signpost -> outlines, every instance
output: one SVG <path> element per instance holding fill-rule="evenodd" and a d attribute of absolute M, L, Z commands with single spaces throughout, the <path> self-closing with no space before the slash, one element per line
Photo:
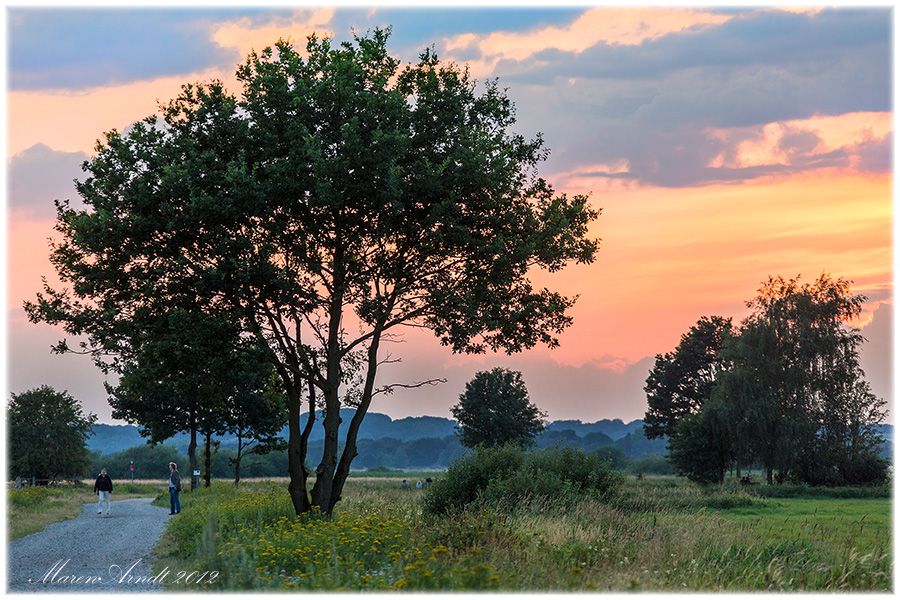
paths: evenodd
<path fill-rule="evenodd" d="M 132 484 L 134 483 L 134 479 L 135 465 L 133 459 L 130 463 L 131 482 Z"/>

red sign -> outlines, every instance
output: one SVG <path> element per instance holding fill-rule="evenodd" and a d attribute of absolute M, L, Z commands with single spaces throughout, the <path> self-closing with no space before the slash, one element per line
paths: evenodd
<path fill-rule="evenodd" d="M 135 471 L 135 467 L 133 461 L 130 465 L 130 471 L 133 472 Z"/>

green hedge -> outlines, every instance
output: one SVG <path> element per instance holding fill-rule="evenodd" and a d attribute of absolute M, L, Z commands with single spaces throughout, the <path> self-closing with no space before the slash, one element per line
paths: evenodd
<path fill-rule="evenodd" d="M 437 479 L 426 491 L 423 501 L 425 514 L 443 514 L 464 508 L 472 503 L 485 503 L 509 506 L 528 498 L 569 498 L 584 494 L 602 497 L 617 491 L 624 481 L 624 475 L 613 467 L 599 454 L 568 446 L 551 447 L 527 452 L 512 443 L 496 448 L 479 448 L 452 462 L 445 475 Z"/>

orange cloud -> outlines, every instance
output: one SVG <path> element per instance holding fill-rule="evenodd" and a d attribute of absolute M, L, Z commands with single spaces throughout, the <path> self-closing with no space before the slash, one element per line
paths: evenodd
<path fill-rule="evenodd" d="M 59 151 L 93 153 L 96 141 L 103 133 L 113 129 L 121 131 L 135 122 L 158 112 L 158 102 L 166 102 L 177 97 L 183 84 L 220 78 L 230 90 L 237 91 L 237 82 L 232 72 L 209 70 L 201 73 L 181 75 L 120 85 L 94 88 L 76 92 L 65 90 L 13 91 L 7 93 L 8 121 L 8 154 L 12 156 L 40 143 Z"/>
<path fill-rule="evenodd" d="M 279 19 L 262 25 L 256 24 L 247 18 L 220 24 L 216 27 L 212 39 L 222 47 L 237 49 L 241 56 L 247 56 L 251 50 L 260 51 L 267 46 L 271 46 L 279 39 L 289 39 L 302 42 L 311 33 L 316 32 L 321 36 L 332 36 L 333 32 L 325 29 L 333 19 L 335 11 L 332 7 L 313 10 L 298 10 L 290 19 Z"/>
<path fill-rule="evenodd" d="M 235 66 L 222 69 L 215 69 L 111 86 L 105 86 L 76 91 L 64 90 L 12 91 L 7 93 L 8 121 L 8 154 L 12 156 L 40 143 L 60 151 L 92 153 L 97 139 L 105 132 L 114 129 L 121 131 L 133 123 L 157 112 L 158 101 L 166 102 L 177 97 L 183 84 L 219 79 L 233 92 L 238 92 L 240 87 L 234 75 Z M 222 47 L 237 48 L 243 58 L 253 48 L 260 50 L 281 38 L 303 39 L 315 29 L 326 25 L 334 15 L 334 9 L 299 11 L 291 18 L 256 26 L 248 19 L 221 23 L 214 28 L 212 39 Z"/>
<path fill-rule="evenodd" d="M 484 58 L 479 61 L 469 61 L 470 70 L 478 77 L 488 73 L 502 59 L 523 60 L 543 50 L 551 48 L 569 52 L 581 52 L 601 42 L 618 45 L 637 45 L 673 32 L 682 32 L 698 26 L 725 23 L 731 16 L 698 10 L 675 8 L 604 7 L 587 10 L 572 23 L 563 27 L 552 26 L 521 33 L 500 31 L 485 35 L 465 34 L 445 39 L 446 50 L 451 53 L 475 46 L 480 50 Z"/>
<path fill-rule="evenodd" d="M 742 168 L 765 165 L 791 165 L 792 154 L 799 150 L 784 142 L 791 136 L 802 134 L 811 134 L 817 138 L 815 145 L 806 149 L 805 154 L 823 154 L 869 141 L 882 140 L 893 131 L 893 114 L 889 112 L 857 112 L 833 116 L 815 116 L 808 119 L 771 123 L 758 127 L 749 128 L 711 129 L 704 131 L 708 137 L 735 144 L 734 149 L 722 153 L 709 162 L 708 167 Z"/>

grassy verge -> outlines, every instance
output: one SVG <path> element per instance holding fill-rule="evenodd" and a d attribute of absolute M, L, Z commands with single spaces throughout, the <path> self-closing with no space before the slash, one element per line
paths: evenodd
<path fill-rule="evenodd" d="M 738 487 L 701 488 L 677 479 L 630 480 L 616 499 L 604 502 L 586 498 L 576 502 L 531 501 L 503 511 L 484 506 L 442 518 L 424 517 L 421 511 L 422 490 L 399 487 L 399 479 L 360 478 L 349 482 L 331 522 L 311 516 L 294 517 L 284 483 L 255 483 L 236 490 L 226 483 L 182 495 L 183 515 L 172 520 L 158 551 L 157 573 L 167 569 L 173 575 L 165 580 L 168 591 L 280 589 L 316 590 L 561 591 L 889 591 L 892 585 L 890 500 L 886 498 L 765 498 Z"/>
<path fill-rule="evenodd" d="M 42 530 L 46 525 L 76 517 L 82 512 L 84 504 L 96 502 L 98 497 L 92 492 L 93 481 L 84 487 L 66 487 L 54 488 L 37 486 L 20 489 L 8 489 L 7 494 L 7 540 L 11 541 Z M 142 497 L 156 497 L 165 490 L 161 484 L 135 484 L 114 481 L 114 489 L 113 500 L 121 500 Z"/>

